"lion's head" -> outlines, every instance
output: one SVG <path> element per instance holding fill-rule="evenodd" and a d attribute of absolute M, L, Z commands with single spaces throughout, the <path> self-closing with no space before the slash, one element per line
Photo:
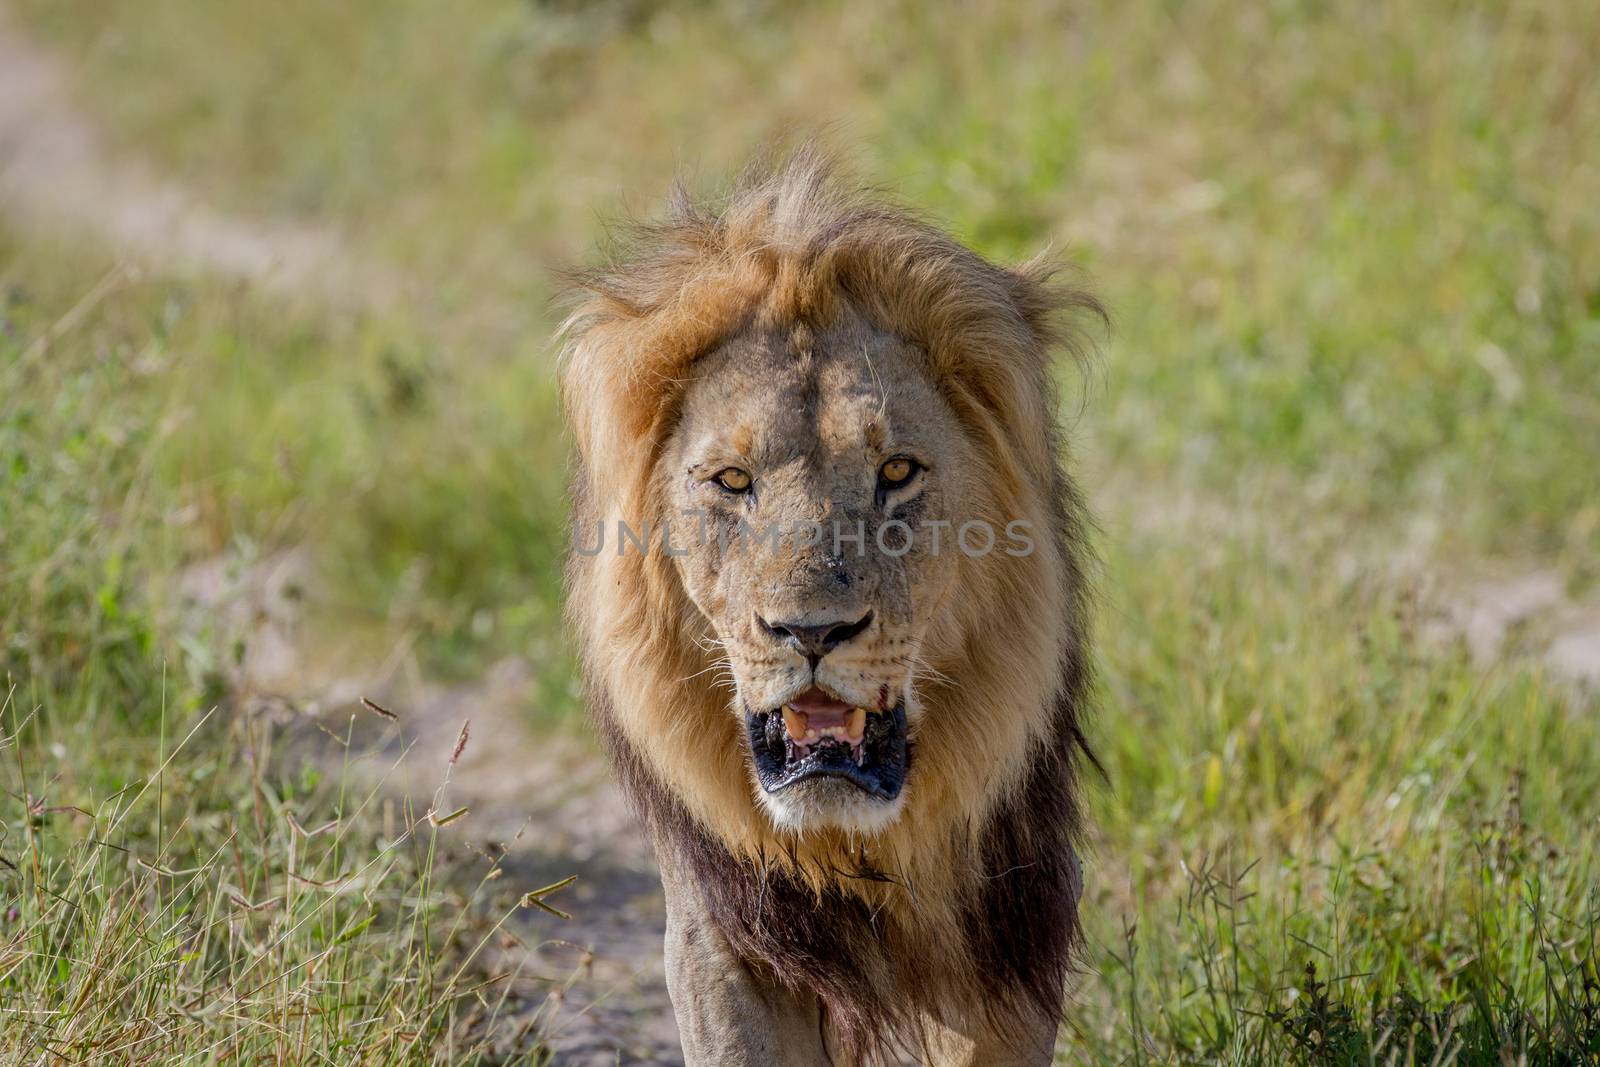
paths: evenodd
<path fill-rule="evenodd" d="M 1051 354 L 1066 339 L 1062 311 L 1099 308 L 1082 292 L 1053 284 L 1042 267 L 998 268 L 915 218 L 842 186 L 816 151 L 801 151 L 785 165 L 752 173 L 715 212 L 679 197 L 667 222 L 640 228 L 610 266 L 580 277 L 580 301 L 567 326 L 563 391 L 579 454 L 571 611 L 582 633 L 590 694 L 625 777 L 660 835 L 677 833 L 752 866 L 903 914 L 907 935 L 948 945 L 948 982 L 975 981 L 984 869 L 1069 844 L 1078 824 L 1074 778 L 1084 666 L 1081 536 L 1076 498 L 1058 464 Z"/>

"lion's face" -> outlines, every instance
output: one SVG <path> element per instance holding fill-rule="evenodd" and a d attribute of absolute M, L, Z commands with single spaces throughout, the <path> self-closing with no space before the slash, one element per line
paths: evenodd
<path fill-rule="evenodd" d="M 921 715 L 914 688 L 920 654 L 960 573 L 958 504 L 970 490 L 967 444 L 958 422 L 903 343 L 855 321 L 813 335 L 808 328 L 746 332 L 701 360 L 684 396 L 677 427 L 656 470 L 664 498 L 672 502 L 676 565 L 689 597 L 710 622 L 735 684 L 731 708 L 750 747 L 759 798 L 777 825 L 795 830 L 828 825 L 871 833 L 895 821 L 910 787 L 907 738 Z"/>

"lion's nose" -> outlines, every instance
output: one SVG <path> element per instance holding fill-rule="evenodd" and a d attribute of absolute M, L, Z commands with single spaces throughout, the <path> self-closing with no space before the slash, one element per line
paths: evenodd
<path fill-rule="evenodd" d="M 757 622 L 764 633 L 804 654 L 814 669 L 822 657 L 866 631 L 874 618 L 871 610 L 854 622 L 837 621 L 818 624 L 810 624 L 794 622 L 770 622 L 757 614 Z"/>

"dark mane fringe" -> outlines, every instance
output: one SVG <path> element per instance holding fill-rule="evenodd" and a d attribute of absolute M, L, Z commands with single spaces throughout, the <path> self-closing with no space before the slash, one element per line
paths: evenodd
<path fill-rule="evenodd" d="M 989 1025 L 998 1034 L 1014 1033 L 1019 1008 L 1044 1017 L 1059 1017 L 1065 984 L 1082 943 L 1078 911 L 1083 879 L 1074 843 L 1081 826 L 1081 814 L 1074 784 L 1082 734 L 1070 726 L 1074 715 L 1065 696 L 1056 710 L 1057 733 L 1053 744 L 1038 755 L 1022 788 L 998 811 L 984 830 L 983 873 L 979 892 L 966 901 L 963 918 L 973 972 L 983 988 Z"/>
<path fill-rule="evenodd" d="M 1079 854 L 1085 823 L 1079 776 L 1083 760 L 1105 775 L 1084 733 L 1093 674 L 1089 654 L 1090 581 L 1087 507 L 1058 460 L 1054 477 L 1054 535 L 1067 569 L 1069 639 L 1060 652 L 1060 686 L 1052 712 L 1048 741 L 1034 755 L 1023 782 L 982 828 L 983 872 L 978 892 L 966 900 L 963 917 L 972 971 L 983 987 L 989 1023 L 996 1033 L 1014 1036 L 1019 1008 L 1058 1019 L 1063 1007 L 1063 990 L 1083 944 L 1078 906 L 1084 884 Z M 1055 456 L 1061 454 L 1058 430 L 1050 427 Z"/>

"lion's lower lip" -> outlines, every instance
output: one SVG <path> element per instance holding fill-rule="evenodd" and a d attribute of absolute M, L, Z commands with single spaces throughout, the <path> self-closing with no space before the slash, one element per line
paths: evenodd
<path fill-rule="evenodd" d="M 767 793 L 776 793 L 804 781 L 819 778 L 842 778 L 871 795 L 886 800 L 894 800 L 903 786 L 909 763 L 905 709 L 902 704 L 888 712 L 869 715 L 861 742 L 854 746 L 841 739 L 825 738 L 812 745 L 795 745 L 785 724 L 781 709 L 747 714 L 747 731 L 759 780 Z"/>

